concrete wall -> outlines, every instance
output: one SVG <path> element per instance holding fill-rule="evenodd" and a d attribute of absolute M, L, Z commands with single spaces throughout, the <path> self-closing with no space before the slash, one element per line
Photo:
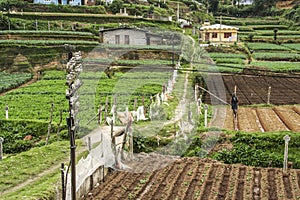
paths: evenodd
<path fill-rule="evenodd" d="M 149 35 L 148 36 L 150 39 L 150 45 L 161 45 L 162 43 L 162 38 L 157 36 Z"/>
<path fill-rule="evenodd" d="M 119 29 L 117 30 L 107 31 L 103 33 L 103 43 L 112 44 L 116 44 L 116 35 L 119 35 L 120 39 L 120 45 L 124 45 L 125 43 L 125 35 L 129 35 L 129 44 L 132 45 L 146 45 L 146 34 L 144 31 L 140 31 L 132 29 Z"/>

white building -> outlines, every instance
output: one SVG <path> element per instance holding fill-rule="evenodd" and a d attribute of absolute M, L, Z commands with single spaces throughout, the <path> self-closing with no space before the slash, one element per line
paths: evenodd
<path fill-rule="evenodd" d="M 162 37 L 159 35 L 148 32 L 148 31 L 136 28 L 129 28 L 123 27 L 125 28 L 119 28 L 100 30 L 99 36 L 100 34 L 100 43 L 126 45 L 158 45 L 162 44 Z"/>

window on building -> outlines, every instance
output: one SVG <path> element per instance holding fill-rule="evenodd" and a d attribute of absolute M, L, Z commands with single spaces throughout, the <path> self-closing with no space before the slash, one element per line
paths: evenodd
<path fill-rule="evenodd" d="M 120 44 L 120 35 L 115 35 L 115 44 Z"/>
<path fill-rule="evenodd" d="M 124 41 L 126 42 L 124 43 L 129 45 L 130 44 L 129 35 L 125 35 Z"/>
<path fill-rule="evenodd" d="M 224 33 L 224 38 L 228 38 L 232 36 L 232 33 Z"/>
<path fill-rule="evenodd" d="M 218 37 L 218 33 L 214 32 L 212 34 L 212 38 L 217 38 Z"/>
<path fill-rule="evenodd" d="M 210 33 L 205 33 L 205 41 L 209 41 L 210 37 Z"/>

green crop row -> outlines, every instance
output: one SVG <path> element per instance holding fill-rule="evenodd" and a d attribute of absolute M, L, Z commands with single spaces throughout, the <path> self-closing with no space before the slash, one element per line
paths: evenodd
<path fill-rule="evenodd" d="M 25 35 L 39 35 L 43 36 L 44 34 L 49 35 L 70 35 L 87 36 L 93 36 L 93 34 L 89 32 L 85 32 L 71 31 L 52 31 L 34 30 L 1 30 L 0 33 L 0 35 L 12 34 Z"/>
<path fill-rule="evenodd" d="M 255 30 L 272 30 L 276 29 L 281 30 L 287 30 L 288 28 L 288 26 L 284 25 L 274 24 L 276 25 L 270 25 L 264 24 L 266 25 L 258 25 L 248 26 L 254 29 Z"/>
<path fill-rule="evenodd" d="M 216 59 L 212 59 L 214 60 L 216 64 L 222 64 L 226 63 L 237 64 L 244 64 L 245 60 L 240 58 L 214 58 Z"/>
<path fill-rule="evenodd" d="M 51 104 L 54 104 L 53 122 L 59 123 L 60 117 L 60 109 L 64 112 L 65 117 L 68 106 L 67 101 L 65 97 L 65 92 L 66 88 L 65 84 L 65 80 L 61 79 L 65 77 L 65 73 L 57 71 L 57 74 L 60 74 L 61 78 L 60 79 L 42 80 L 39 81 L 22 88 L 9 92 L 5 95 L 0 97 L 0 107 L 3 111 L 0 119 L 5 119 L 4 109 L 5 105 L 9 105 L 9 119 L 19 119 L 34 120 L 49 121 L 50 117 L 50 112 Z M 62 122 L 65 123 L 65 120 Z M 44 73 L 47 74 L 47 72 Z"/>
<path fill-rule="evenodd" d="M 177 51 L 181 49 L 180 46 L 174 45 L 176 46 L 168 45 L 124 45 L 106 44 L 103 43 L 99 45 L 101 46 L 99 47 L 103 48 L 120 49 L 126 49 L 130 50 L 135 49 L 133 50 L 142 49 L 150 49 L 167 50 L 175 50 Z"/>
<path fill-rule="evenodd" d="M 300 51 L 300 43 L 295 43 L 291 44 L 283 44 L 283 46 L 284 46 L 291 49 L 295 50 Z"/>
<path fill-rule="evenodd" d="M 295 53 L 284 53 L 266 52 L 254 52 L 253 54 L 254 58 L 258 60 L 275 61 L 288 61 L 295 62 L 300 61 L 300 55 Z"/>
<path fill-rule="evenodd" d="M 230 139 L 233 144 L 233 148 L 230 150 L 224 150 L 214 155 L 213 157 L 219 160 L 221 160 L 228 164 L 240 163 L 242 164 L 259 167 L 282 167 L 285 143 L 283 138 L 287 133 L 291 138 L 289 145 L 289 161 L 293 163 L 293 168 L 300 168 L 300 160 L 299 158 L 300 154 L 298 150 L 299 149 L 300 135 L 299 133 L 285 132 L 271 132 L 266 134 L 256 133 L 238 133 Z"/>
<path fill-rule="evenodd" d="M 280 22 L 277 20 L 269 20 L 257 18 L 253 18 L 249 19 L 242 19 L 226 20 L 222 20 L 222 23 L 229 25 L 238 26 L 246 26 L 263 25 L 272 25 L 270 26 L 278 25 Z"/>
<path fill-rule="evenodd" d="M 246 59 L 246 55 L 245 54 L 241 54 L 225 53 L 208 53 L 210 54 L 208 55 L 214 59 L 215 58 L 237 58 Z"/>
<path fill-rule="evenodd" d="M 225 63 L 220 63 L 222 64 L 212 65 L 203 64 L 201 65 L 199 64 L 196 66 L 197 70 L 207 72 L 216 72 L 239 73 L 243 71 L 244 65 L 243 64 Z"/>
<path fill-rule="evenodd" d="M 269 43 L 249 43 L 247 44 L 250 49 L 255 51 L 260 50 L 282 51 L 289 51 L 290 49 L 285 46 Z"/>
<path fill-rule="evenodd" d="M 281 36 L 286 35 L 290 36 L 294 35 L 299 37 L 300 35 L 300 31 L 286 30 L 278 30 L 276 34 L 278 35 L 276 36 Z M 262 30 L 255 32 L 258 34 L 256 35 L 267 36 L 274 36 L 274 30 Z"/>
<path fill-rule="evenodd" d="M 84 59 L 83 62 L 87 64 L 91 64 L 95 63 L 99 64 L 104 63 L 102 64 L 117 65 L 135 66 L 138 65 L 171 65 L 172 63 L 172 61 L 170 60 L 145 60 L 147 59 L 141 60 L 123 60 L 105 59 L 93 59 L 87 58 L 89 59 Z"/>
<path fill-rule="evenodd" d="M 6 91 L 12 88 L 14 88 L 26 82 L 32 78 L 32 74 L 28 73 L 19 73 L 9 74 L 4 72 L 0 72 L 0 92 Z"/>
<path fill-rule="evenodd" d="M 298 39 L 299 41 L 299 37 L 300 35 L 279 35 L 275 38 L 278 40 L 280 40 L 281 38 L 281 40 L 285 39 L 286 40 L 290 40 L 290 41 Z M 274 37 L 275 36 L 270 35 L 266 36 L 267 35 L 256 35 L 252 38 L 257 39 L 272 39 L 273 41 Z"/>
<path fill-rule="evenodd" d="M 17 44 L 38 45 L 62 45 L 66 44 L 77 45 L 96 45 L 100 44 L 98 42 L 90 41 L 71 40 L 0 40 L 0 44 L 10 44 L 8 45 L 15 44 L 19 45 Z"/>
<path fill-rule="evenodd" d="M 251 66 L 253 66 L 265 68 L 275 71 L 300 71 L 300 62 L 278 62 L 260 61 L 253 61 L 255 62 L 251 62 Z"/>
<path fill-rule="evenodd" d="M 108 15 L 106 14 L 98 14 L 76 13 L 50 13 L 44 12 L 40 13 L 32 12 L 24 12 L 22 13 L 11 13 L 9 14 L 10 18 L 16 18 L 28 20 L 45 20 L 54 21 L 56 20 L 73 21 L 88 23 L 99 23 L 97 24 L 106 23 L 130 23 L 149 22 L 157 25 L 158 26 L 162 25 L 163 26 L 172 26 L 172 23 L 168 21 L 164 21 L 152 19 L 140 18 L 133 16 Z"/>
<path fill-rule="evenodd" d="M 48 130 L 48 122 L 36 121 L 28 121 L 23 119 L 21 120 L 0 120 L 0 137 L 4 138 L 3 147 L 3 152 L 7 154 L 11 154 L 18 153 L 25 151 L 37 145 L 43 137 L 47 134 Z M 56 136 L 57 130 L 57 125 L 52 124 L 50 132 L 52 136 L 53 132 Z M 32 136 L 32 140 L 23 140 L 28 135 Z M 60 130 L 66 129 L 65 125 L 64 127 L 60 127 Z"/>

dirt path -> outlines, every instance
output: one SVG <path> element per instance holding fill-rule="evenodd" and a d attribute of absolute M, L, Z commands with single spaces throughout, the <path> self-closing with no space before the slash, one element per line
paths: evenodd
<path fill-rule="evenodd" d="M 193 68 L 192 63 L 195 52 L 195 49 L 192 50 L 194 50 L 192 55 L 191 56 L 191 63 L 189 69 L 188 67 L 185 75 L 185 79 L 183 93 L 182 98 L 180 101 L 180 102 L 176 108 L 174 114 L 175 112 L 175 116 L 169 121 L 164 124 L 167 125 L 171 124 L 176 123 L 183 119 L 184 114 L 188 113 L 187 112 L 188 100 L 187 95 L 188 87 L 189 75 L 189 71 L 187 70 L 191 70 Z M 189 37 L 192 41 L 192 46 L 196 45 L 195 44 L 195 42 L 193 38 L 189 36 Z"/>
<path fill-rule="evenodd" d="M 300 132 L 300 111 L 298 114 L 296 109 L 299 109 L 299 106 L 276 106 L 274 107 L 239 107 L 238 114 L 238 129 L 242 131 L 249 132 L 257 132 L 280 131 L 286 131 L 290 130 L 296 132 Z M 234 130 L 233 125 L 233 120 L 229 107 L 227 110 L 225 124 L 222 128 L 229 130 Z"/>

